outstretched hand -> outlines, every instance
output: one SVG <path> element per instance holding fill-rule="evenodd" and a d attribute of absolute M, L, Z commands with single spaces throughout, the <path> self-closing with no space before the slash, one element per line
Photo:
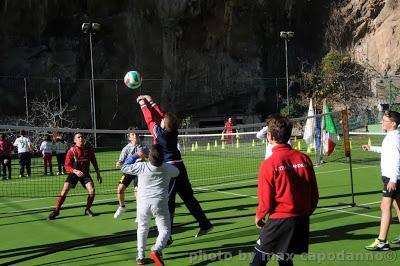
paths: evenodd
<path fill-rule="evenodd" d="M 137 98 L 137 103 L 141 103 L 139 102 L 145 99 L 144 98 L 143 95 L 139 95 Z"/>
<path fill-rule="evenodd" d="M 153 101 L 152 100 L 152 99 L 150 95 L 142 95 L 143 99 L 144 98 L 149 102 Z"/>

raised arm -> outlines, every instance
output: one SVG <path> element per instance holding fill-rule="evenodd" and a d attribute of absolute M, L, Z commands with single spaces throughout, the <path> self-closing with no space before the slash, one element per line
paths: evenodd
<path fill-rule="evenodd" d="M 155 140 L 156 137 L 155 132 L 155 127 L 157 126 L 157 122 L 156 121 L 153 117 L 152 113 L 146 104 L 145 100 L 144 100 L 143 96 L 139 96 L 137 99 L 137 101 L 139 104 L 144 117 L 146 123 L 150 132 Z"/>
<path fill-rule="evenodd" d="M 144 95 L 143 98 L 145 98 L 147 100 L 154 111 L 154 114 L 158 117 L 156 117 L 160 122 L 163 117 L 164 117 L 164 113 L 160 110 L 159 106 L 155 103 L 150 95 Z"/>

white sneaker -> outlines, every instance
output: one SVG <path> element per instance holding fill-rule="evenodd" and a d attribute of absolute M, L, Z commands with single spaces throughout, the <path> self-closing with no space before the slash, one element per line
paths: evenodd
<path fill-rule="evenodd" d="M 126 210 L 126 208 L 124 207 L 119 207 L 115 213 L 114 216 L 115 219 L 119 218 L 123 212 L 124 213 Z"/>

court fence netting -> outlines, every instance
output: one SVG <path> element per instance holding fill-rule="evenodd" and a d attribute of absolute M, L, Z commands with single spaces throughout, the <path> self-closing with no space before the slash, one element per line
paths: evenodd
<path fill-rule="evenodd" d="M 265 156 L 266 140 L 256 139 L 256 133 L 266 124 L 258 123 L 234 126 L 232 134 L 221 134 L 223 127 L 181 129 L 179 137 L 179 147 L 193 187 L 202 188 L 226 184 L 227 187 L 234 184 L 253 187 L 256 196 L 257 179 L 259 167 Z M 116 168 L 115 164 L 119 157 L 121 150 L 128 142 L 127 136 L 128 130 L 102 130 L 58 128 L 30 127 L 7 125 L 0 125 L 0 132 L 4 132 L 10 141 L 14 142 L 21 130 L 25 130 L 32 141 L 36 151 L 32 151 L 31 168 L 32 175 L 20 177 L 19 162 L 16 150 L 13 151 L 11 163 L 12 167 L 11 180 L 3 175 L 0 182 L 0 197 L 11 198 L 21 197 L 25 198 L 58 197 L 67 175 L 57 175 L 58 170 L 55 155 L 52 160 L 52 174 L 44 175 L 43 161 L 38 150 L 44 135 L 61 135 L 70 148 L 73 144 L 73 133 L 82 131 L 89 145 L 93 140 L 93 134 L 97 133 L 97 139 L 106 144 L 99 147 L 94 147 L 103 182 L 98 185 L 91 165 L 91 173 L 96 189 L 96 194 L 116 194 L 118 183 L 122 175 L 121 170 Z M 317 171 L 317 180 L 337 184 L 339 190 L 320 190 L 321 197 L 334 198 L 336 194 L 346 192 L 347 197 L 341 203 L 354 205 L 354 191 L 352 179 L 351 158 L 345 156 L 341 112 L 332 112 L 312 117 L 323 121 L 326 115 L 331 116 L 339 136 L 335 150 L 330 156 L 320 155 L 318 141 L 314 141 L 314 147 L 308 148 L 303 138 L 305 123 L 310 117 L 293 118 L 293 128 L 291 142 L 292 147 L 308 154 L 315 164 L 316 169 L 321 166 L 327 165 L 337 172 L 333 177 L 319 176 Z M 375 134 L 359 131 L 365 129 L 365 125 L 353 124 L 350 116 L 349 122 L 350 134 L 350 147 L 360 149 L 361 145 L 372 141 L 374 145 L 380 145 L 385 134 L 381 133 Z M 379 155 L 375 155 L 365 158 L 354 153 L 353 162 L 379 164 Z M 141 137 L 143 144 L 151 145 L 153 140 L 147 129 L 136 131 Z M 87 195 L 85 189 L 77 183 L 76 188 L 70 191 L 68 196 Z M 338 204 L 332 201 L 326 204 Z M 332 180 L 321 180 L 327 178 Z"/>

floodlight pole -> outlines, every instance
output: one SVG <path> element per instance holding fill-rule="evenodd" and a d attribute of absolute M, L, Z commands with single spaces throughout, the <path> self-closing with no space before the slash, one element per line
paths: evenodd
<path fill-rule="evenodd" d="M 288 69 L 288 61 L 287 44 L 287 38 L 285 38 L 285 51 L 286 67 L 286 86 L 287 92 L 286 90 L 287 94 L 287 107 L 288 115 L 290 115 L 290 111 L 289 96 L 289 86 Z"/>
<path fill-rule="evenodd" d="M 92 31 L 89 31 L 90 47 L 91 65 L 91 78 L 93 103 L 93 129 L 95 130 L 94 133 L 94 145 L 97 149 L 97 139 L 96 128 L 97 130 L 96 121 L 96 113 L 95 94 L 94 78 L 93 61 L 93 57 L 92 38 Z"/>
<path fill-rule="evenodd" d="M 96 131 L 97 127 L 96 122 L 96 111 L 95 96 L 94 75 L 93 57 L 92 32 L 93 34 L 100 29 L 100 24 L 96 23 L 83 23 L 82 26 L 82 31 L 89 34 L 90 47 L 90 51 L 91 73 L 90 87 L 91 103 L 92 124 L 92 128 L 94 129 L 94 146 L 97 147 L 97 135 Z"/>
<path fill-rule="evenodd" d="M 280 33 L 280 37 L 285 39 L 285 53 L 286 71 L 286 83 L 287 103 L 287 107 L 288 115 L 290 115 L 290 111 L 289 94 L 289 86 L 288 67 L 288 51 L 287 44 L 288 40 L 294 36 L 294 32 L 290 31 L 281 31 Z"/>

